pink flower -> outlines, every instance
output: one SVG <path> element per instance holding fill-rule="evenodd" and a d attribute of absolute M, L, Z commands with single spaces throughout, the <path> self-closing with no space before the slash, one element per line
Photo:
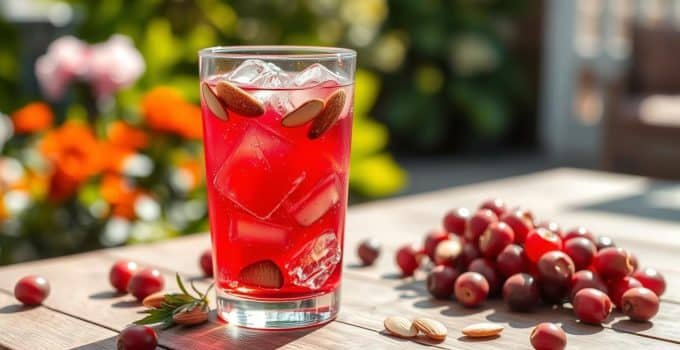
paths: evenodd
<path fill-rule="evenodd" d="M 86 62 L 88 49 L 87 44 L 72 36 L 66 36 L 58 39 L 51 43 L 46 54 L 38 58 L 35 68 L 38 81 L 42 88 L 45 95 L 50 99 L 54 100 L 63 96 L 66 86 L 75 78 L 83 75 L 87 69 Z"/>

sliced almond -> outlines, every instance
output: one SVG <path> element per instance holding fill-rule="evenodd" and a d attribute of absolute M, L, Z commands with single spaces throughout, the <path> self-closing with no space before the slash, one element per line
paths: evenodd
<path fill-rule="evenodd" d="M 393 335 L 400 337 L 407 338 L 413 337 L 417 335 L 418 330 L 410 320 L 406 318 L 399 316 L 389 316 L 384 321 L 384 326 L 387 331 Z"/>
<path fill-rule="evenodd" d="M 283 287 L 283 276 L 278 266 L 270 260 L 263 260 L 251 264 L 242 269 L 239 274 L 239 279 L 241 283 L 261 288 L 272 288 L 277 289 Z"/>
<path fill-rule="evenodd" d="M 296 127 L 304 124 L 308 122 L 318 116 L 323 109 L 324 105 L 323 101 L 319 99 L 312 99 L 305 102 L 299 106 L 295 109 L 285 115 L 282 120 L 282 125 L 285 127 Z"/>
<path fill-rule="evenodd" d="M 215 91 L 217 98 L 225 104 L 228 109 L 245 117 L 256 117 L 264 114 L 264 105 L 259 101 L 242 89 L 226 81 L 219 81 L 216 86 Z"/>
<path fill-rule="evenodd" d="M 322 111 L 313 121 L 308 133 L 308 137 L 311 139 L 315 139 L 319 137 L 329 129 L 338 119 L 344 107 L 346 99 L 346 93 L 342 90 L 337 90 L 326 100 L 325 107 Z"/>
<path fill-rule="evenodd" d="M 421 317 L 416 319 L 412 322 L 416 329 L 423 333 L 428 337 L 435 340 L 444 340 L 446 337 L 448 332 L 446 326 L 442 323 L 436 320 L 428 318 Z"/>
<path fill-rule="evenodd" d="M 150 308 L 160 308 L 165 299 L 165 292 L 161 291 L 152 294 L 143 299 L 142 303 L 145 307 Z"/>
<path fill-rule="evenodd" d="M 183 325 L 194 325 L 202 323 L 208 321 L 208 310 L 198 307 L 194 307 L 194 308 L 181 311 L 173 315 L 173 321 L 178 324 Z"/>
<path fill-rule="evenodd" d="M 488 337 L 497 335 L 503 331 L 504 327 L 500 325 L 491 323 L 480 323 L 476 324 L 473 324 L 462 329 L 462 333 L 467 336 L 472 337 Z"/>
<path fill-rule="evenodd" d="M 225 121 L 228 120 L 228 115 L 227 111 L 220 100 L 217 97 L 210 86 L 206 83 L 201 83 L 201 93 L 203 100 L 208 108 L 212 113 L 214 115 L 220 119 Z"/>

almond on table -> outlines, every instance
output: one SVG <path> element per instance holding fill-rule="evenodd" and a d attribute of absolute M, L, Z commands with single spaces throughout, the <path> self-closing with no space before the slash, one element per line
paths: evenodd
<path fill-rule="evenodd" d="M 503 331 L 504 327 L 500 325 L 491 323 L 480 323 L 476 324 L 473 324 L 462 329 L 462 333 L 467 336 L 475 338 L 480 337 L 489 337 L 494 336 L 499 334 Z"/>
<path fill-rule="evenodd" d="M 419 331 L 423 333 L 428 337 L 435 340 L 443 340 L 446 338 L 448 331 L 444 324 L 436 320 L 430 318 L 421 317 L 414 319 L 413 324 Z"/>
<path fill-rule="evenodd" d="M 391 334 L 399 337 L 406 338 L 410 338 L 415 336 L 418 334 L 418 330 L 415 326 L 412 321 L 404 317 L 398 316 L 389 316 L 384 321 L 384 326 L 387 331 Z"/>

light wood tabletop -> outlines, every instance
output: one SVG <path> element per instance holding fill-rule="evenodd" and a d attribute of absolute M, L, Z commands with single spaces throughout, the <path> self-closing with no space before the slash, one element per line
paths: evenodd
<path fill-rule="evenodd" d="M 337 320 L 320 327 L 290 331 L 263 332 L 235 327 L 217 320 L 213 312 L 208 323 L 192 328 L 175 327 L 158 333 L 161 349 L 417 349 L 529 349 L 529 333 L 536 324 L 546 321 L 557 323 L 567 334 L 569 349 L 655 349 L 680 348 L 680 183 L 659 182 L 639 177 L 570 169 L 558 169 L 529 175 L 353 206 L 348 211 L 345 246 L 341 309 Z M 400 245 L 410 242 L 421 242 L 426 231 L 440 226 L 443 213 L 453 207 L 476 207 L 483 199 L 501 197 L 511 204 L 531 209 L 538 219 L 553 219 L 565 227 L 585 225 L 595 233 L 611 236 L 618 246 L 627 248 L 637 256 L 641 265 L 655 267 L 663 273 L 668 284 L 659 313 L 650 323 L 633 322 L 617 312 L 601 327 L 578 323 L 568 304 L 561 308 L 544 306 L 531 313 L 513 313 L 499 300 L 490 300 L 477 309 L 466 309 L 454 301 L 432 300 L 424 285 L 425 272 L 419 271 L 414 278 L 400 279 L 394 260 L 394 252 Z M 198 234 L 153 244 L 130 246 L 8 266 L 0 268 L 0 349 L 116 349 L 116 336 L 124 327 L 141 316 L 137 313 L 144 308 L 130 296 L 114 294 L 108 282 L 108 271 L 113 262 L 122 258 L 132 259 L 143 265 L 156 267 L 165 274 L 167 285 L 172 285 L 175 271 L 205 287 L 211 282 L 201 277 L 197 256 L 211 244 L 207 234 Z M 386 335 L 382 322 L 389 314 L 409 317 L 430 316 L 447 325 L 449 336 L 442 342 L 432 342 L 422 337 L 407 341 Z M 50 280 L 52 292 L 42 307 L 21 307 L 12 294 L 14 283 L 26 274 L 41 274 Z M 383 244 L 382 255 L 372 267 L 361 267 L 356 256 L 358 242 L 368 237 L 378 238 Z M 468 339 L 461 334 L 462 327 L 479 322 L 494 322 L 506 327 L 499 338 L 479 340 Z"/>

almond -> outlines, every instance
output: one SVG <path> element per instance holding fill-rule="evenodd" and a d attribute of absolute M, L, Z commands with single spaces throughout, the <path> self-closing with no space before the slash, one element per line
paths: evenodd
<path fill-rule="evenodd" d="M 228 120 L 228 115 L 227 111 L 221 101 L 217 97 L 211 88 L 207 83 L 201 83 L 201 95 L 204 102 L 213 115 L 224 121 Z"/>
<path fill-rule="evenodd" d="M 226 81 L 221 81 L 217 83 L 215 90 L 216 96 L 225 104 L 228 109 L 246 117 L 256 117 L 264 114 L 264 107 L 262 103 L 240 88 Z"/>
<path fill-rule="evenodd" d="M 318 116 L 323 109 L 324 105 L 323 101 L 319 99 L 312 99 L 305 102 L 299 106 L 295 109 L 285 115 L 282 120 L 282 125 L 285 127 L 294 127 L 302 125 L 308 122 Z"/>
<path fill-rule="evenodd" d="M 183 325 L 194 325 L 202 323 L 208 321 L 208 310 L 197 307 L 192 308 L 194 309 L 184 310 L 179 312 L 173 315 L 173 321 L 178 324 Z"/>
<path fill-rule="evenodd" d="M 400 337 L 407 338 L 413 337 L 417 335 L 418 330 L 410 320 L 406 318 L 399 316 L 389 316 L 384 321 L 384 326 L 387 331 L 393 335 Z"/>
<path fill-rule="evenodd" d="M 164 302 L 165 296 L 165 292 L 161 291 L 152 294 L 143 299 L 142 303 L 145 307 L 152 308 L 160 308 L 162 303 Z"/>
<path fill-rule="evenodd" d="M 470 337 L 488 337 L 497 335 L 502 332 L 504 328 L 503 326 L 491 323 L 479 323 L 477 324 L 473 324 L 462 329 L 462 333 Z"/>
<path fill-rule="evenodd" d="M 250 264 L 241 270 L 238 277 L 241 283 L 262 288 L 273 288 L 277 289 L 283 287 L 283 276 L 278 266 L 272 260 L 263 260 Z"/>
<path fill-rule="evenodd" d="M 315 139 L 319 137 L 329 129 L 338 119 L 344 107 L 346 99 L 346 93 L 342 90 L 337 90 L 326 100 L 325 107 L 322 111 L 313 121 L 308 133 L 308 137 L 311 139 Z"/>
<path fill-rule="evenodd" d="M 435 340 L 444 340 L 446 337 L 448 332 L 446 326 L 442 323 L 436 320 L 428 318 L 421 317 L 416 319 L 412 322 L 416 329 L 423 333 L 428 337 Z"/>

